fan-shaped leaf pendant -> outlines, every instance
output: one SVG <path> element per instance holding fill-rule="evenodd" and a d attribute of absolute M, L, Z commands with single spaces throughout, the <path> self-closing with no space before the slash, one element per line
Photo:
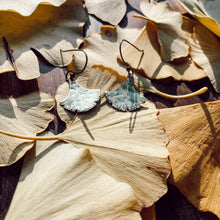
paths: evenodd
<path fill-rule="evenodd" d="M 65 109 L 69 110 L 73 112 L 77 112 L 81 113 L 82 112 L 86 112 L 90 110 L 96 106 L 100 99 L 101 98 L 100 91 L 99 89 L 87 89 L 79 85 L 73 80 L 70 80 L 69 78 L 69 82 L 70 88 L 69 93 L 67 97 L 67 98 L 60 102 L 60 105 L 63 105 Z"/>
<path fill-rule="evenodd" d="M 147 98 L 143 97 L 144 96 L 139 95 L 135 88 L 133 84 L 133 76 L 130 74 L 129 74 L 126 80 L 121 87 L 118 88 L 114 90 L 108 91 L 105 92 L 106 97 L 108 102 L 115 108 L 121 111 L 135 111 L 141 107 L 141 105 L 139 104 L 146 102 Z"/>

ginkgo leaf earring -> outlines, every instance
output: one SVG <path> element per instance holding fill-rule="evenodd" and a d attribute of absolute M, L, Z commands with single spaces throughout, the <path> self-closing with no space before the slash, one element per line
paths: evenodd
<path fill-rule="evenodd" d="M 109 91 L 105 91 L 105 95 L 108 102 L 115 108 L 121 111 L 134 111 L 138 110 L 141 106 L 141 104 L 146 102 L 147 98 L 143 96 L 142 96 L 137 92 L 133 83 L 133 73 L 132 69 L 125 61 L 122 55 L 121 48 L 123 42 L 126 42 L 130 44 L 143 54 L 143 50 L 141 50 L 126 40 L 122 40 L 119 47 L 120 55 L 123 62 L 127 67 L 126 67 L 128 74 L 126 81 L 124 82 L 122 86 L 114 90 Z"/>
<path fill-rule="evenodd" d="M 82 73 L 85 69 L 87 65 L 88 61 L 88 57 L 84 50 L 77 49 L 73 49 L 71 50 L 60 50 L 62 61 L 63 59 L 62 52 L 76 51 L 80 51 L 84 53 L 86 58 L 86 61 L 84 66 L 82 70 L 78 72 L 68 71 L 66 75 L 66 77 L 69 81 L 69 85 L 70 89 L 67 98 L 60 102 L 60 105 L 63 105 L 64 108 L 70 111 L 79 113 L 86 112 L 94 108 L 98 103 L 101 97 L 100 90 L 98 89 L 88 89 L 81 86 L 77 84 L 74 80 L 75 75 L 78 74 Z"/>

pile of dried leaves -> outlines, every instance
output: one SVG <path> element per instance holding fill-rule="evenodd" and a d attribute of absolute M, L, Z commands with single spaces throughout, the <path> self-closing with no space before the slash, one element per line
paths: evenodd
<path fill-rule="evenodd" d="M 184 0 L 161 2 L 142 0 L 135 16 L 136 24 L 144 24 L 143 28 L 123 28 L 118 25 L 126 14 L 128 4 L 132 5 L 132 1 L 116 0 L 76 0 L 49 0 L 45 2 L 20 0 L 15 2 L 3 0 L 0 6 L 2 40 L 0 44 L 0 73 L 15 71 L 20 80 L 29 80 L 41 76 L 39 61 L 35 53 L 40 53 L 50 64 L 60 67 L 68 66 L 69 71 L 77 71 L 83 69 L 86 60 L 81 54 L 69 50 L 79 48 L 85 51 L 88 57 L 88 63 L 85 70 L 75 78 L 77 83 L 90 89 L 101 89 L 101 100 L 96 107 L 85 113 L 74 113 L 66 110 L 58 103 L 68 96 L 69 86 L 67 82 L 59 86 L 55 97 L 45 93 L 36 92 L 18 98 L 0 99 L 0 166 L 11 165 L 25 155 L 21 175 L 8 212 L 5 219 L 141 219 L 140 212 L 143 207 L 149 207 L 149 219 L 156 219 L 153 206 L 167 191 L 167 179 L 178 188 L 193 205 L 202 211 L 210 211 L 220 218 L 220 148 L 219 144 L 220 120 L 219 101 L 158 110 L 153 103 L 147 100 L 137 112 L 121 112 L 109 105 L 105 97 L 105 92 L 121 87 L 128 73 L 119 53 L 119 43 L 125 39 L 134 45 L 127 44 L 122 50 L 124 60 L 134 71 L 134 84 L 139 93 L 153 93 L 170 98 L 184 98 L 206 92 L 206 87 L 193 94 L 174 96 L 160 92 L 152 85 L 151 80 L 171 78 L 177 81 L 193 81 L 208 77 L 217 93 L 220 92 L 220 78 L 218 58 L 220 57 L 220 20 L 218 11 L 220 4 L 215 0 Z M 99 33 L 94 32 L 83 38 L 83 28 L 90 13 L 110 25 L 102 25 Z M 47 112 L 55 107 L 60 119 L 66 124 L 66 130 L 57 135 L 45 131 L 50 122 L 54 120 L 54 114 Z M 134 46 L 144 51 L 142 56 Z M 60 50 L 68 50 L 61 57 Z"/>

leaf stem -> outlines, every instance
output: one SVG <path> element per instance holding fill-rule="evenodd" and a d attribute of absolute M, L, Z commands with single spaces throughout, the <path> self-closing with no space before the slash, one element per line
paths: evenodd
<path fill-rule="evenodd" d="M 19 135 L 14 134 L 10 133 L 0 130 L 0 134 L 1 134 L 17 138 L 22 139 L 35 141 L 38 140 L 59 140 L 59 135 L 54 136 L 42 137 L 39 136 L 31 137 Z"/>
<path fill-rule="evenodd" d="M 174 99 L 182 99 L 191 97 L 195 96 L 200 95 L 206 92 L 209 89 L 206 87 L 204 87 L 192 93 L 187 94 L 183 95 L 172 95 L 164 93 L 156 89 L 155 89 L 152 91 L 151 92 L 161 96 L 164 97 Z"/>
<path fill-rule="evenodd" d="M 141 15 L 135 14 L 134 13 L 133 17 L 138 18 L 140 18 L 146 20 L 151 23 L 155 24 L 157 22 L 152 21 L 152 20 L 147 18 L 147 17 Z"/>
<path fill-rule="evenodd" d="M 205 17 L 206 15 L 202 13 L 202 12 L 195 8 L 193 8 L 194 12 L 198 13 L 200 16 Z"/>
<path fill-rule="evenodd" d="M 182 99 L 191 97 L 202 94 L 206 92 L 208 88 L 206 87 L 204 87 L 192 93 L 184 95 L 172 95 L 164 93 L 154 88 L 154 89 L 150 91 L 150 92 L 154 93 L 163 97 L 174 99 Z M 36 136 L 35 137 L 25 136 L 14 134 L 0 130 L 0 134 L 7 135 L 5 136 L 10 136 L 16 138 L 22 139 L 35 141 L 38 140 L 58 140 L 60 139 L 60 135 L 44 137 Z"/>

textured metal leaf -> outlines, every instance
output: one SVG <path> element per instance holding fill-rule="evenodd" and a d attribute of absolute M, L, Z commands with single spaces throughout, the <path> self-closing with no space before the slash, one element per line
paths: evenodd
<path fill-rule="evenodd" d="M 78 85 L 75 81 L 71 80 L 69 80 L 70 90 L 68 95 L 67 98 L 60 102 L 60 105 L 63 105 L 65 109 L 69 110 L 73 112 L 86 112 L 90 110 L 96 106 L 100 99 L 101 98 L 100 91 L 99 89 L 87 89 Z"/>
<path fill-rule="evenodd" d="M 146 102 L 147 98 L 144 97 L 138 94 L 138 93 L 135 89 L 135 88 L 133 84 L 133 77 L 130 75 L 129 75 L 123 85 L 117 89 L 109 91 L 106 91 L 105 94 L 108 102 L 115 108 L 121 111 L 135 111 L 141 107 L 140 104 Z"/>

